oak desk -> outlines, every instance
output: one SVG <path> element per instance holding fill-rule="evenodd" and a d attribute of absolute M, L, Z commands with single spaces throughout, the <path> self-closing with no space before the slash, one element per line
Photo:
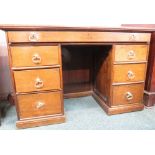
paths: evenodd
<path fill-rule="evenodd" d="M 143 100 L 144 84 L 147 64 L 148 52 L 150 40 L 150 33 L 145 30 L 141 29 L 105 28 L 81 28 L 38 26 L 5 26 L 0 26 L 0 28 L 6 32 L 8 47 L 9 66 L 11 75 L 13 92 L 12 90 L 11 95 L 15 101 L 18 118 L 16 125 L 20 128 L 30 127 L 55 123 L 60 123 L 65 121 L 63 97 L 68 98 L 92 95 L 105 111 L 110 115 L 140 110 L 144 109 Z"/>

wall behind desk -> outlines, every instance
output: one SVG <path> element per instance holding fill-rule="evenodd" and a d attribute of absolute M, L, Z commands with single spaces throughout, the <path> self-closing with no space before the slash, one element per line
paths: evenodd
<path fill-rule="evenodd" d="M 5 32 L 0 30 L 0 99 L 6 99 L 9 93 L 10 94 L 12 91 L 10 76 L 9 67 L 8 55 L 7 44 L 5 34 Z"/>
<path fill-rule="evenodd" d="M 115 0 L 117 1 L 111 0 L 106 1 L 104 0 L 48 0 L 0 0 L 0 24 L 16 24 L 39 25 L 47 25 L 70 26 L 118 26 L 122 23 L 155 23 L 154 9 L 154 5 L 153 0 L 147 0 L 142 1 L 130 0 L 122 1 L 124 0 Z"/>

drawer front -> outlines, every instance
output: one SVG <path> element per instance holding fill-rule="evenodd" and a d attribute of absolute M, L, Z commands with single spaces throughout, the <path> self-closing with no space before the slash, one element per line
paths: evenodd
<path fill-rule="evenodd" d="M 114 32 L 92 32 L 74 31 L 33 31 L 10 31 L 9 33 L 8 31 L 8 36 L 9 42 L 126 42 L 124 41 L 131 42 L 149 42 L 150 40 L 150 33 L 132 33 Z"/>
<path fill-rule="evenodd" d="M 14 71 L 14 78 L 16 87 L 16 91 L 19 92 L 28 92 L 35 91 L 46 90 L 57 89 L 61 89 L 60 80 L 60 70 L 59 68 L 56 68 L 52 69 L 44 69 L 32 70 Z"/>
<path fill-rule="evenodd" d="M 115 45 L 114 60 L 114 61 L 118 62 L 122 62 L 124 61 L 128 62 L 135 61 L 147 61 L 148 49 L 148 45 Z"/>
<path fill-rule="evenodd" d="M 134 84 L 132 85 L 125 85 L 113 86 L 113 99 L 112 106 L 122 105 L 136 103 L 142 103 L 143 98 L 143 94 L 144 84 Z"/>
<path fill-rule="evenodd" d="M 146 64 L 144 63 L 142 64 L 131 64 L 115 65 L 113 67 L 113 81 L 114 83 L 121 82 L 119 83 L 124 82 L 134 82 L 143 81 L 145 80 L 145 76 Z"/>
<path fill-rule="evenodd" d="M 53 65 L 60 64 L 59 59 L 59 50 L 58 46 L 14 46 L 12 47 L 11 47 L 12 65 L 14 67 L 25 67 L 36 66 Z"/>
<path fill-rule="evenodd" d="M 19 116 L 21 119 L 24 118 L 29 118 L 33 117 L 49 115 L 62 113 L 62 93 L 60 92 L 52 92 L 48 93 L 43 93 L 33 94 L 21 95 L 17 95 L 18 104 L 19 112 Z"/>

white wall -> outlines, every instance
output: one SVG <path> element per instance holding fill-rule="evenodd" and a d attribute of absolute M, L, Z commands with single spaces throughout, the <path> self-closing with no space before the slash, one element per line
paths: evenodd
<path fill-rule="evenodd" d="M 133 0 L 106 0 L 108 1 L 100 0 L 75 0 L 77 1 L 71 0 L 0 0 L 0 24 L 25 24 L 32 25 L 30 24 L 49 25 L 72 26 L 116 26 L 122 23 L 140 23 L 151 24 L 155 23 L 155 14 L 153 0 L 137 0 L 139 1 Z"/>

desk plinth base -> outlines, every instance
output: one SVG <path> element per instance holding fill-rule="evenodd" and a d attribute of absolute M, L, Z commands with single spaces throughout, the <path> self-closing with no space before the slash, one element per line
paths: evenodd
<path fill-rule="evenodd" d="M 20 129 L 23 128 L 27 128 L 41 126 L 47 125 L 60 123 L 64 123 L 65 121 L 65 115 L 60 115 L 56 116 L 50 116 L 35 118 L 27 119 L 23 119 L 16 122 L 16 127 Z"/>
<path fill-rule="evenodd" d="M 152 92 L 144 91 L 144 102 L 145 106 L 150 107 L 155 105 L 155 92 Z"/>
<path fill-rule="evenodd" d="M 117 106 L 109 107 L 99 96 L 94 93 L 93 92 L 93 96 L 94 98 L 105 111 L 108 115 L 111 115 L 125 113 L 130 112 L 143 110 L 144 109 L 144 105 L 139 103 L 132 104 L 126 105 Z"/>

